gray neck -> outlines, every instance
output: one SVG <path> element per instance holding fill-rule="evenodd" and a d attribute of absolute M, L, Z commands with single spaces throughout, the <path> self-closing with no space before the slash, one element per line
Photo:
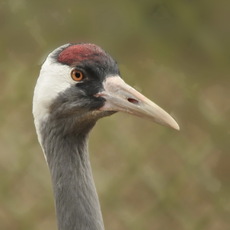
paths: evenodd
<path fill-rule="evenodd" d="M 56 205 L 56 213 L 58 221 L 58 230 L 103 230 L 104 226 L 98 198 L 92 174 L 89 157 L 87 146 L 87 135 L 83 135 L 78 133 L 65 133 L 60 129 L 60 125 L 56 130 L 55 127 L 49 127 L 44 124 L 42 131 L 43 137 L 42 143 L 47 159 L 51 175 Z"/>

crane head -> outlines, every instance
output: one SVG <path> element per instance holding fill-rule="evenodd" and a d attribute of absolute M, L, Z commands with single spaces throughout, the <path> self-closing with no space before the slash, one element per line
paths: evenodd
<path fill-rule="evenodd" d="M 117 63 L 109 54 L 99 47 L 93 44 L 82 43 L 80 44 L 67 44 L 60 47 L 49 54 L 42 66 L 38 80 L 35 89 L 33 101 L 33 112 L 35 120 L 35 124 L 38 131 L 41 124 L 51 117 L 64 120 L 68 118 L 73 120 L 78 120 L 82 124 L 93 122 L 95 123 L 99 118 L 110 115 L 116 112 L 120 111 L 151 120 L 157 123 L 171 127 L 179 131 L 179 126 L 171 116 L 157 105 L 122 80 Z"/>

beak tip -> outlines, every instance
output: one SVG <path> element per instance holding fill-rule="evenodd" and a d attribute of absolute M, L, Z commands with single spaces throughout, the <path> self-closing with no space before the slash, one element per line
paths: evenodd
<path fill-rule="evenodd" d="M 159 116 L 160 118 L 154 120 L 155 122 L 160 124 L 171 128 L 178 131 L 180 130 L 180 128 L 178 124 L 172 116 L 159 107 L 158 109 L 158 113 L 160 110 Z"/>
<path fill-rule="evenodd" d="M 175 130 L 180 131 L 180 128 L 178 124 L 174 127 Z"/>
<path fill-rule="evenodd" d="M 170 125 L 170 127 L 178 131 L 180 131 L 180 128 L 178 124 L 174 119 L 173 121 Z"/>

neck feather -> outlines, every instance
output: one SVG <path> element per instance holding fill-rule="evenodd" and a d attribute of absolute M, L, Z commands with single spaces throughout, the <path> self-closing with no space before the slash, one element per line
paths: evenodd
<path fill-rule="evenodd" d="M 44 124 L 41 130 L 42 136 L 42 144 L 47 160 L 51 175 L 54 193 L 55 197 L 56 211 L 58 222 L 58 230 L 103 230 L 104 227 L 99 202 L 92 174 L 87 145 L 87 134 L 80 134 L 75 132 L 69 133 L 65 133 L 60 124 L 58 125 L 50 125 L 50 120 L 48 126 Z"/>

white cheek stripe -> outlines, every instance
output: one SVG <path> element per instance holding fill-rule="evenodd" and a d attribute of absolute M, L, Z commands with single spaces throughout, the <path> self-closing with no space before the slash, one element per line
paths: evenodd
<path fill-rule="evenodd" d="M 51 57 L 55 51 L 48 56 L 46 60 L 42 66 L 36 85 L 34 92 L 33 101 L 33 111 L 34 121 L 39 142 L 42 147 L 41 139 L 42 140 L 41 134 L 39 130 L 40 130 L 41 124 L 43 122 L 48 118 L 49 114 L 49 110 L 50 106 L 59 93 L 64 91 L 72 85 L 75 84 L 70 75 L 72 68 L 66 65 L 63 65 L 59 63 L 55 63 L 55 60 Z M 44 153 L 44 148 L 43 151 Z"/>

